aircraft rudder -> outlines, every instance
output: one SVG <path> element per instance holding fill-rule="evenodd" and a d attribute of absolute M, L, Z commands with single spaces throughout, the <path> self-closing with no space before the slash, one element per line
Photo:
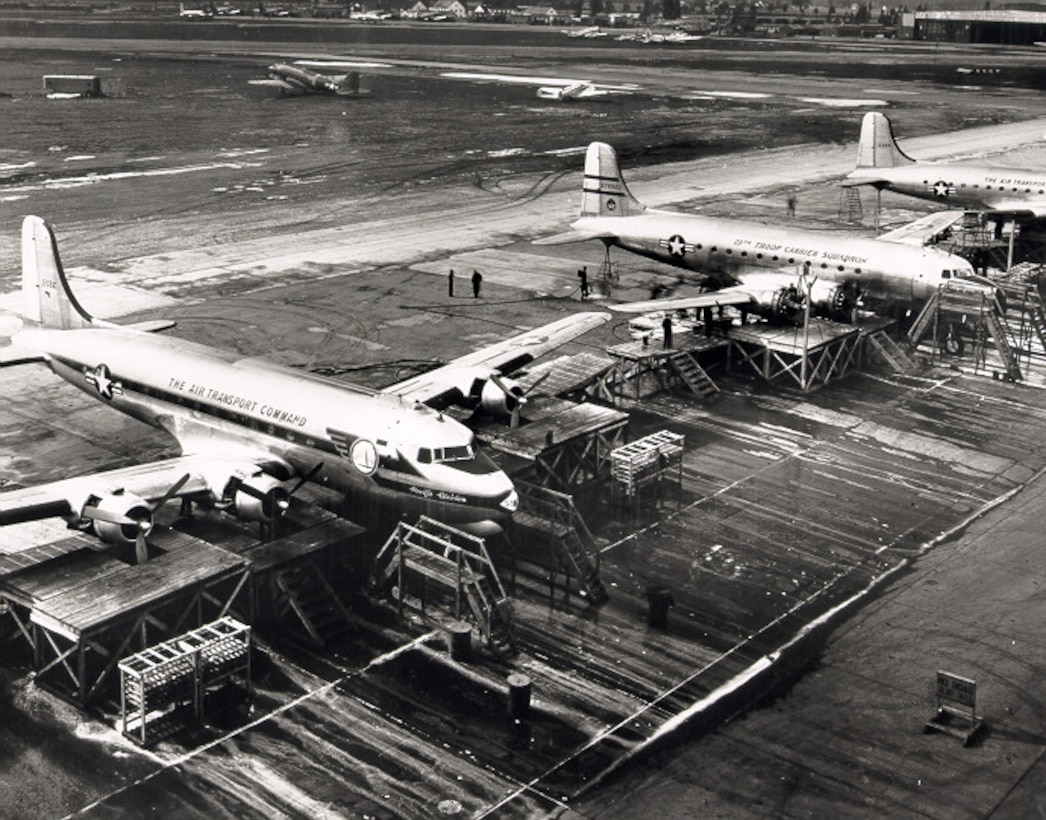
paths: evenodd
<path fill-rule="evenodd" d="M 27 216 L 23 222 L 22 233 L 22 282 L 24 302 L 23 315 L 24 322 L 49 328 L 70 329 L 88 327 L 92 322 L 91 316 L 79 305 L 69 286 L 61 262 L 52 227 L 40 217 Z"/>
<path fill-rule="evenodd" d="M 863 118 L 858 151 L 857 168 L 891 168 L 916 162 L 901 150 L 894 137 L 890 120 L 880 112 L 867 112 Z"/>
<path fill-rule="evenodd" d="M 583 186 L 581 216 L 630 216 L 642 213 L 646 209 L 630 192 L 622 177 L 616 152 L 610 145 L 600 142 L 594 142 L 589 145 L 586 155 Z"/>

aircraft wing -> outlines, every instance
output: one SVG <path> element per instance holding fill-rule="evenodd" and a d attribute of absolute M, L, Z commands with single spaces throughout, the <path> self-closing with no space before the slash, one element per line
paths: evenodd
<path fill-rule="evenodd" d="M 932 213 L 918 219 L 901 227 L 877 236 L 879 240 L 890 242 L 920 246 L 931 244 L 937 236 L 948 229 L 963 218 L 965 212 L 952 210 Z"/>
<path fill-rule="evenodd" d="M 742 285 L 738 285 L 687 297 L 655 299 L 637 302 L 608 305 L 610 309 L 618 312 L 643 314 L 655 311 L 685 309 L 753 304 L 756 300 L 753 295 Z"/>
<path fill-rule="evenodd" d="M 511 373 L 534 360 L 610 320 L 610 314 L 599 312 L 586 312 L 571 315 L 544 326 L 520 334 L 454 360 L 436 369 L 385 388 L 382 392 L 429 404 L 449 404 L 448 397 L 458 391 L 462 372 L 483 369 L 500 375 Z"/>
<path fill-rule="evenodd" d="M 300 92 L 303 88 L 296 84 L 282 80 L 273 78 L 263 79 L 248 80 L 248 84 L 273 88 L 283 91 Z"/>
<path fill-rule="evenodd" d="M 222 456 L 188 455 L 60 480 L 35 486 L 0 492 L 0 526 L 53 517 L 79 517 L 87 506 L 94 504 L 102 497 L 128 495 L 152 503 L 168 497 L 177 498 L 205 493 L 219 499 L 231 479 L 249 479 L 244 470 L 286 468 L 286 464 L 267 452 L 245 452 Z"/>
<path fill-rule="evenodd" d="M 51 517 L 79 516 L 92 496 L 126 493 L 151 502 L 160 499 L 185 476 L 190 478 L 177 490 L 177 497 L 206 491 L 210 488 L 200 469 L 201 459 L 197 457 L 184 456 L 175 458 L 66 479 L 26 488 L 0 492 L 0 526 Z"/>

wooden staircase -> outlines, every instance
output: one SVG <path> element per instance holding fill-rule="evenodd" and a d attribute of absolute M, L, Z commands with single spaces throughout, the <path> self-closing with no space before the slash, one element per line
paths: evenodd
<path fill-rule="evenodd" d="M 674 351 L 667 356 L 667 360 L 672 370 L 694 394 L 704 401 L 708 400 L 720 392 L 718 387 L 706 372 L 688 351 Z"/>
<path fill-rule="evenodd" d="M 465 615 L 465 604 L 487 642 L 489 649 L 500 655 L 513 655 L 517 650 L 511 624 L 512 616 L 510 603 L 482 539 L 451 527 L 422 515 L 415 524 L 400 522 L 375 558 L 373 577 L 375 590 L 379 591 L 395 585 L 401 614 L 405 601 L 405 587 L 412 577 L 434 582 L 439 586 L 454 593 L 454 617 L 460 621 Z M 422 599 L 422 612 L 426 603 Z"/>
<path fill-rule="evenodd" d="M 867 335 L 867 340 L 875 351 L 884 362 L 895 371 L 902 374 L 909 374 L 917 370 L 917 365 L 908 353 L 891 338 L 884 328 Z"/>
<path fill-rule="evenodd" d="M 347 630 L 352 622 L 351 616 L 317 565 L 311 559 L 297 562 L 275 571 L 274 578 L 279 594 L 276 601 L 277 613 L 283 622 L 292 622 L 282 616 L 293 613 L 309 640 L 318 646 L 324 646 L 328 641 Z"/>
<path fill-rule="evenodd" d="M 599 568 L 591 556 L 596 550 L 595 540 L 569 495 L 545 488 L 516 481 L 521 500 L 520 510 L 514 514 L 514 527 L 525 532 L 530 537 L 550 545 L 561 567 L 578 580 L 583 594 L 591 605 L 598 607 L 606 603 L 609 596 L 599 576 Z"/>

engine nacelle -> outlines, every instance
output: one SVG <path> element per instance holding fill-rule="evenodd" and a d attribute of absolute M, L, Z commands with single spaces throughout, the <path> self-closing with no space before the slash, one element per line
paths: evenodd
<path fill-rule="evenodd" d="M 523 390 L 518 384 L 510 380 L 499 377 L 496 383 L 492 378 L 485 381 L 481 391 L 480 406 L 484 412 L 497 416 L 505 416 L 510 415 L 518 409 L 523 400 Z"/>
<path fill-rule="evenodd" d="M 757 291 L 752 294 L 756 302 L 758 313 L 769 318 L 781 319 L 793 322 L 802 310 L 803 300 L 795 286 L 786 286 Z"/>
<path fill-rule="evenodd" d="M 824 316 L 835 319 L 848 319 L 856 303 L 853 290 L 844 283 L 825 281 L 815 281 L 811 289 L 811 310 L 815 315 Z"/>
<path fill-rule="evenodd" d="M 238 518 L 254 521 L 267 521 L 280 516 L 285 512 L 289 498 L 289 493 L 282 483 L 272 476 L 262 473 L 243 479 L 231 481 L 231 504 Z"/>
<path fill-rule="evenodd" d="M 148 532 L 152 527 L 152 508 L 144 499 L 130 494 L 120 493 L 101 497 L 96 503 L 87 505 L 96 508 L 100 514 L 130 520 L 122 524 L 92 516 L 90 517 L 91 525 L 96 535 L 105 543 L 119 545 L 134 545 L 139 534 Z"/>
<path fill-rule="evenodd" d="M 472 409 L 480 409 L 489 414 L 496 416 L 508 416 L 515 412 L 524 401 L 522 388 L 516 383 L 499 375 L 496 371 L 484 368 L 466 368 L 456 375 L 454 383 L 461 396 L 461 406 Z"/>

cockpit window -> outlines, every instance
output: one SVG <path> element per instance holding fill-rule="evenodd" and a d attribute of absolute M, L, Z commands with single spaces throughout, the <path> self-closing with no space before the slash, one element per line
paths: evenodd
<path fill-rule="evenodd" d="M 943 270 L 942 273 L 942 278 L 946 279 L 951 278 L 952 274 L 952 271 L 948 270 Z"/>
<path fill-rule="evenodd" d="M 420 448 L 418 454 L 418 462 L 423 464 L 440 463 L 473 459 L 475 455 L 472 445 L 451 446 L 443 448 Z"/>

